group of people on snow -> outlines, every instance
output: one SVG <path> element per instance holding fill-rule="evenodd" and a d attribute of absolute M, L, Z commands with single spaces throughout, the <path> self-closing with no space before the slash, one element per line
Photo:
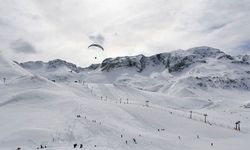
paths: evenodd
<path fill-rule="evenodd" d="M 73 143 L 73 148 L 77 148 L 78 146 L 78 144 L 76 142 L 74 145 Z M 79 147 L 80 149 L 83 148 L 83 144 L 79 144 Z"/>

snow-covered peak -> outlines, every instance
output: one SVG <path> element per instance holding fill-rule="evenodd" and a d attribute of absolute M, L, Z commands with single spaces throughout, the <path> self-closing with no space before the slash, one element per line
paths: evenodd
<path fill-rule="evenodd" d="M 138 55 L 136 56 L 130 56 L 130 57 L 128 56 L 112 58 L 108 58 L 104 60 L 101 64 L 102 71 L 109 71 L 116 68 L 129 67 L 134 67 L 136 68 L 138 72 L 140 72 L 144 69 L 145 65 L 145 58 L 147 58 L 143 55 Z"/>
<path fill-rule="evenodd" d="M 154 55 L 148 57 L 143 55 L 131 56 L 126 56 L 113 58 L 109 58 L 105 59 L 102 63 L 98 64 L 93 64 L 86 68 L 77 67 L 75 64 L 64 61 L 65 60 L 58 59 L 47 62 L 37 61 L 33 61 L 21 63 L 20 64 L 22 67 L 33 70 L 36 69 L 44 69 L 48 71 L 55 71 L 59 69 L 64 67 L 68 71 L 72 71 L 77 73 L 87 71 L 100 70 L 104 72 L 110 72 L 114 70 L 121 69 L 125 69 L 125 70 L 129 68 L 138 72 L 142 72 L 146 69 L 158 66 L 162 68 L 163 67 L 167 69 L 170 73 L 175 72 L 180 72 L 193 64 L 205 63 L 209 59 L 217 59 L 221 60 L 223 59 L 228 60 L 235 64 L 249 64 L 250 58 L 248 55 L 245 55 L 234 57 L 230 55 L 226 54 L 218 49 L 210 47 L 204 46 L 199 46 L 201 47 L 196 47 L 185 50 L 181 50 L 181 49 L 170 52 L 162 53 Z"/>
<path fill-rule="evenodd" d="M 51 71 L 56 70 L 60 68 L 65 67 L 69 69 L 67 70 L 73 71 L 78 73 L 79 72 L 84 69 L 80 67 L 77 67 L 75 64 L 71 63 L 68 62 L 60 59 L 56 59 L 48 62 L 38 61 L 31 61 L 20 63 L 20 65 L 24 68 L 32 70 L 37 69 L 45 69 Z"/>
<path fill-rule="evenodd" d="M 249 64 L 250 62 L 250 55 L 240 55 L 235 57 L 236 61 L 241 61 L 241 62 Z"/>
<path fill-rule="evenodd" d="M 175 72 L 180 71 L 195 63 L 204 63 L 206 62 L 206 58 L 214 58 L 220 55 L 224 55 L 226 54 L 218 49 L 210 47 L 203 46 L 201 47 L 197 47 L 191 48 L 187 50 L 177 50 L 172 52 L 162 53 L 154 55 L 147 57 L 143 55 L 131 56 L 120 57 L 112 58 L 108 58 L 103 61 L 100 67 L 101 67 L 102 71 L 110 71 L 116 68 L 129 67 L 131 67 L 136 68 L 137 72 L 141 72 L 146 68 L 150 66 L 163 65 L 167 68 L 168 68 L 170 72 Z"/>
<path fill-rule="evenodd" d="M 45 66 L 45 63 L 41 61 L 27 61 L 29 62 L 20 63 L 20 64 L 23 68 L 36 69 L 43 68 L 41 67 Z"/>
<path fill-rule="evenodd" d="M 187 48 L 187 52 L 192 54 L 195 55 L 205 57 L 217 57 L 219 55 L 224 54 L 226 54 L 218 49 L 210 47 L 204 46 L 200 46 L 202 47 L 196 47 L 188 49 Z"/>

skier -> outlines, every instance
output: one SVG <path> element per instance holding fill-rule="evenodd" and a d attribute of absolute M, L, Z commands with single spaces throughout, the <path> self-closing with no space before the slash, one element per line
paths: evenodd
<path fill-rule="evenodd" d="M 128 141 L 126 139 L 125 143 L 128 144 Z"/>
<path fill-rule="evenodd" d="M 80 148 L 83 148 L 83 146 L 84 145 L 80 144 Z"/>
<path fill-rule="evenodd" d="M 121 133 L 121 138 L 123 138 L 123 135 Z"/>
<path fill-rule="evenodd" d="M 137 144 L 136 140 L 137 139 L 133 138 L 134 143 Z"/>
<path fill-rule="evenodd" d="M 76 142 L 74 145 L 73 143 L 73 147 L 76 148 L 77 146 Z"/>

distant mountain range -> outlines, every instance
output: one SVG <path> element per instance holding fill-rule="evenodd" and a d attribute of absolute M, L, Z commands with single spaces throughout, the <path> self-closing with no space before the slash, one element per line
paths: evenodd
<path fill-rule="evenodd" d="M 101 64 L 93 64 L 85 68 L 79 67 L 74 64 L 58 59 L 47 62 L 37 61 L 32 61 L 20 63 L 18 64 L 26 69 L 50 79 L 57 79 L 61 81 L 67 80 L 74 77 L 88 81 L 89 76 L 99 74 L 100 77 L 103 74 L 116 74 L 109 78 L 108 82 L 117 83 L 117 82 L 124 83 L 124 78 L 129 78 L 129 81 L 136 80 L 135 74 L 147 78 L 146 80 L 151 80 L 156 83 L 150 86 L 157 86 L 157 92 L 171 91 L 169 90 L 177 86 L 186 87 L 189 89 L 197 88 L 197 87 L 205 89 L 206 88 L 238 89 L 250 90 L 250 56 L 246 55 L 232 56 L 225 53 L 218 49 L 210 47 L 203 46 L 201 47 L 196 47 L 185 50 L 179 50 L 153 55 L 148 57 L 143 55 L 118 57 L 105 59 Z M 148 82 L 143 80 L 141 84 L 137 84 L 135 85 L 140 89 L 150 90 L 144 84 Z M 155 88 L 150 87 L 154 92 Z M 129 84 L 135 84 L 134 82 L 130 82 Z M 126 73 L 130 74 L 124 77 Z"/>

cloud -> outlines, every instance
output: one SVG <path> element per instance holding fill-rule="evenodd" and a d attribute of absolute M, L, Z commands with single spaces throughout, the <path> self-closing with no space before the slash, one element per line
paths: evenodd
<path fill-rule="evenodd" d="M 96 34 L 98 35 L 93 35 L 89 36 L 89 38 L 93 43 L 102 44 L 103 44 L 103 43 L 105 40 L 104 36 L 100 35 L 102 34 Z"/>
<path fill-rule="evenodd" d="M 22 39 L 20 39 L 13 41 L 10 45 L 11 48 L 14 52 L 19 53 L 25 53 L 27 54 L 36 53 L 36 51 L 33 45 L 27 41 L 26 41 Z"/>
<path fill-rule="evenodd" d="M 85 66 L 94 63 L 92 58 L 97 55 L 87 49 L 90 42 L 102 44 L 105 44 L 105 51 L 98 56 L 99 60 L 93 60 L 98 61 L 107 57 L 112 57 L 124 55 L 133 55 L 142 53 L 148 55 L 178 49 L 185 49 L 196 46 L 205 45 L 219 48 L 227 52 L 242 53 L 237 48 L 241 46 L 243 50 L 245 47 L 241 45 L 246 41 L 250 41 L 250 16 L 250 0 L 177 0 L 99 0 L 86 0 L 82 1 L 78 0 L 24 0 L 26 1 L 15 0 L 4 2 L 0 0 L 0 49 L 8 49 L 10 44 L 18 38 L 25 39 L 34 49 L 35 44 L 37 53 L 28 57 L 22 57 L 16 53 L 7 52 L 14 59 L 26 61 L 22 59 L 38 59 L 47 60 L 57 58 L 69 60 Z M 85 59 L 82 59 L 83 55 Z"/>
<path fill-rule="evenodd" d="M 5 21 L 0 19 L 0 26 L 4 26 L 8 25 Z"/>
<path fill-rule="evenodd" d="M 250 54 L 250 41 L 247 41 L 243 43 L 237 47 L 234 48 L 237 50 L 242 54 Z"/>

